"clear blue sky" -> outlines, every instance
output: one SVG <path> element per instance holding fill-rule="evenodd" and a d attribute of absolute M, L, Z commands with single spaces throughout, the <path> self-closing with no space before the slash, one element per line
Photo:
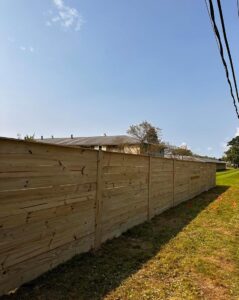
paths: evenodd
<path fill-rule="evenodd" d="M 233 107 L 224 73 L 203 0 L 119 0 L 54 0 L 33 1 L 29 0 L 1 0 L 0 5 L 0 132 L 1 136 L 17 137 L 17 133 L 48 137 L 52 135 L 59 137 L 74 135 L 81 136 L 108 134 L 125 134 L 129 125 L 146 120 L 161 128 L 164 140 L 177 145 L 186 143 L 197 153 L 219 156 L 223 153 L 223 146 L 226 141 L 234 136 L 239 125 Z M 236 0 L 222 0 L 230 43 L 237 73 L 239 78 L 238 62 L 239 58 L 239 20 L 236 9 Z"/>

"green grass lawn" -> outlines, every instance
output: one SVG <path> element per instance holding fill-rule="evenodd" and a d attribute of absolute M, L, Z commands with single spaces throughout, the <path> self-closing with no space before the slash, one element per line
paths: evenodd
<path fill-rule="evenodd" d="M 230 186 L 235 185 L 239 186 L 239 169 L 230 169 L 230 170 L 219 172 L 217 174 L 217 184 L 220 185 L 226 185 Z"/>
<path fill-rule="evenodd" d="M 169 299 L 173 300 L 182 299 L 239 299 L 239 172 L 238 170 L 217 173 L 217 187 L 160 215 L 149 222 L 134 228 L 118 238 L 108 242 L 97 252 L 80 255 L 34 281 L 20 288 L 14 295 L 3 297 L 5 299 L 93 299 L 134 299 L 138 300 L 145 299 Z"/>

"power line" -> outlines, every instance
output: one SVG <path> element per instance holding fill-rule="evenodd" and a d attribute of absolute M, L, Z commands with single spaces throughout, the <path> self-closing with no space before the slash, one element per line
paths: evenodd
<path fill-rule="evenodd" d="M 215 19 L 214 7 L 213 6 L 212 0 L 209 0 L 210 7 L 210 11 L 209 12 L 207 0 L 205 0 L 205 3 L 209 13 L 209 17 L 211 21 L 211 23 L 213 30 L 218 46 L 222 62 L 225 70 L 227 81 L 229 85 L 230 89 L 230 93 L 233 100 L 233 104 L 238 118 L 239 120 L 239 114 L 238 109 L 236 103 L 235 97 L 233 91 L 232 85 L 230 80 L 229 73 L 226 61 L 224 57 L 224 52 L 222 44 L 220 35 Z"/>
<path fill-rule="evenodd" d="M 212 20 L 209 9 L 208 5 L 207 0 L 205 0 L 206 7 L 208 14 L 211 24 L 212 28 L 214 32 L 214 36 L 218 47 L 219 52 L 220 52 L 220 48 L 218 40 L 216 36 L 215 31 Z"/>
<path fill-rule="evenodd" d="M 231 67 L 234 83 L 235 88 L 236 92 L 236 94 L 238 102 L 239 102 L 239 98 L 238 93 L 237 83 L 235 74 L 234 67 L 231 54 L 229 45 L 228 41 L 225 27 L 223 14 L 221 5 L 220 0 L 217 0 L 217 1 L 219 12 L 222 28 L 224 38 L 227 51 Z"/>

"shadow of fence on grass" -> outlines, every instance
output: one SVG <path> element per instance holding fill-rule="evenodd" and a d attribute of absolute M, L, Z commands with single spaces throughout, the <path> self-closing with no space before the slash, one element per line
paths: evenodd
<path fill-rule="evenodd" d="M 228 186 L 217 186 L 217 187 L 193 199 L 183 203 L 176 207 L 171 209 L 156 217 L 151 222 L 147 222 L 132 229 L 127 232 L 120 237 L 103 244 L 101 249 L 95 252 L 78 255 L 68 262 L 61 265 L 31 282 L 22 286 L 15 294 L 5 296 L 0 299 L 69 299 L 87 299 L 91 300 L 102 299 L 105 295 L 119 286 L 121 282 L 139 270 L 143 264 L 155 256 L 162 246 L 175 236 L 203 210 L 220 195 L 227 190 Z"/>

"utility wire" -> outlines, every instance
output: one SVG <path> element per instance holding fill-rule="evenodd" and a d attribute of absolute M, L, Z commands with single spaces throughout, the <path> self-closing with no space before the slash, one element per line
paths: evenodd
<path fill-rule="evenodd" d="M 234 67 L 231 54 L 229 45 L 228 41 L 225 27 L 223 14 L 220 0 L 217 0 L 217 1 L 219 12 L 222 28 L 224 38 L 227 51 L 231 67 L 233 78 L 235 88 L 236 92 L 237 100 L 239 104 L 239 100 L 238 91 L 236 77 L 234 69 Z"/>
<path fill-rule="evenodd" d="M 239 120 L 239 114 L 235 98 L 233 91 L 232 85 L 229 77 L 229 73 L 226 61 L 224 57 L 224 52 L 222 44 L 220 35 L 215 19 L 214 7 L 213 6 L 212 0 L 209 0 L 210 7 L 210 11 L 209 12 L 207 0 L 205 0 L 205 3 L 208 10 L 214 34 L 217 41 L 222 62 L 225 70 L 227 81 L 229 85 L 230 89 L 230 93 L 233 100 L 233 104 L 238 118 Z"/>
<path fill-rule="evenodd" d="M 239 0 L 237 0 L 237 6 L 238 16 L 239 18 Z"/>
<path fill-rule="evenodd" d="M 219 52 L 220 52 L 220 48 L 218 40 L 216 36 L 215 30 L 214 27 L 210 13 L 208 4 L 207 0 L 205 0 L 206 7 L 208 14 L 211 24 L 212 28 L 214 32 L 214 36 L 218 47 Z M 236 0 L 238 1 L 239 1 L 239 0 Z"/>

